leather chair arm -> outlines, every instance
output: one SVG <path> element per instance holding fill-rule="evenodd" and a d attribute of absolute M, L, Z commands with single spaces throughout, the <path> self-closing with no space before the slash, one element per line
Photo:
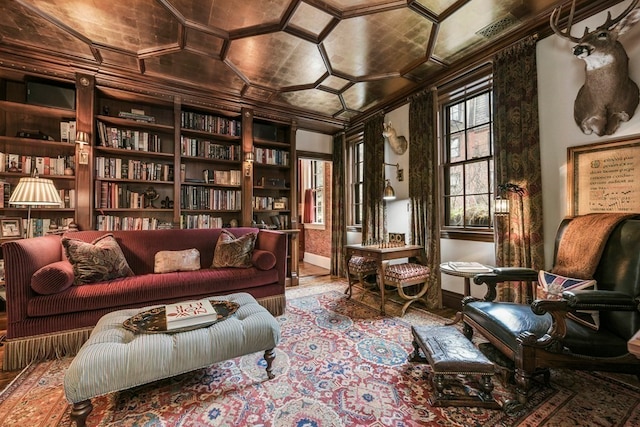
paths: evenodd
<path fill-rule="evenodd" d="M 569 309 L 581 309 L 605 311 L 634 311 L 638 310 L 638 302 L 631 296 L 622 292 L 601 290 L 576 290 L 572 291 L 565 291 L 562 295 L 563 299 L 567 301 Z"/>
<path fill-rule="evenodd" d="M 519 267 L 495 267 L 492 273 L 482 273 L 474 276 L 473 280 L 475 284 L 480 285 L 484 284 L 487 285 L 487 292 L 484 298 L 485 301 L 494 301 L 497 295 L 496 288 L 498 283 L 510 281 L 537 281 L 538 277 L 538 272 L 532 269 Z"/>

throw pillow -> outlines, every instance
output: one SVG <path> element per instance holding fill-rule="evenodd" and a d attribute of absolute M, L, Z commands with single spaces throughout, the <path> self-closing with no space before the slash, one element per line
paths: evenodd
<path fill-rule="evenodd" d="M 252 266 L 251 258 L 257 236 L 255 232 L 248 233 L 238 238 L 237 238 L 230 232 L 226 230 L 222 230 L 215 247 L 212 268 L 231 267 L 248 268 Z"/>
<path fill-rule="evenodd" d="M 276 257 L 272 252 L 263 250 L 254 250 L 252 256 L 252 264 L 257 268 L 261 270 L 270 270 L 275 266 L 276 262 Z"/>
<path fill-rule="evenodd" d="M 154 273 L 164 273 L 180 271 L 194 271 L 200 269 L 200 253 L 197 249 L 193 248 L 179 251 L 160 251 L 155 254 L 154 261 Z"/>
<path fill-rule="evenodd" d="M 126 260 L 122 251 L 117 242 L 112 234 L 106 234 L 89 243 L 79 240 L 66 237 L 62 238 L 62 243 L 65 249 L 67 257 L 73 267 L 74 277 L 74 284 L 83 284 L 100 282 L 122 277 L 126 277 L 134 275 Z"/>
<path fill-rule="evenodd" d="M 570 290 L 577 290 L 590 288 L 597 289 L 597 284 L 596 280 L 590 279 L 588 280 L 571 278 L 548 272 L 540 270 L 539 275 L 538 285 L 545 295 L 561 295 L 563 291 Z M 599 328 L 599 312 L 590 310 L 578 310 L 573 312 L 569 312 L 566 316 L 583 325 L 596 330 Z"/>
<path fill-rule="evenodd" d="M 64 291 L 72 285 L 74 280 L 74 276 L 73 267 L 70 262 L 65 260 L 52 263 L 41 268 L 34 273 L 31 279 L 31 288 L 37 293 L 43 295 L 50 295 Z"/>

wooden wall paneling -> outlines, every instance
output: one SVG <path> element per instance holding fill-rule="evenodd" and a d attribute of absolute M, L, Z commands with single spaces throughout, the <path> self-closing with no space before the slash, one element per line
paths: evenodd
<path fill-rule="evenodd" d="M 96 145 L 97 141 L 97 135 L 95 135 L 95 123 L 94 119 L 95 103 L 95 78 L 91 75 L 78 73 L 76 76 L 76 121 L 77 131 L 83 131 L 89 134 L 89 144 L 83 148 L 89 153 L 89 159 L 88 164 L 81 165 L 79 161 L 81 151 L 80 146 L 76 144 L 75 168 L 76 180 L 76 207 L 75 220 L 81 230 L 89 230 L 94 228 L 94 217 L 92 214 L 93 204 L 93 200 L 94 164 L 94 156 L 92 147 Z"/>

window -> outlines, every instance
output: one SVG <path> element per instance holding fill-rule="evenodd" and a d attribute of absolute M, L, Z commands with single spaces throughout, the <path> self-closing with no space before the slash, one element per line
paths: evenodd
<path fill-rule="evenodd" d="M 349 175 L 350 191 L 350 204 L 351 208 L 350 215 L 350 226 L 361 227 L 363 219 L 364 163 L 364 148 L 363 135 L 359 134 L 357 137 L 350 141 L 348 147 L 349 147 L 348 164 L 350 167 Z"/>
<path fill-rule="evenodd" d="M 492 102 L 491 79 L 487 77 L 481 81 L 466 85 L 447 94 L 441 101 L 441 113 L 442 123 L 441 128 L 443 175 L 442 183 L 444 200 L 443 207 L 444 217 L 442 223 L 446 237 L 455 237 L 456 232 L 463 232 L 467 239 L 470 233 L 492 233 L 493 221 L 493 155 Z"/>
<path fill-rule="evenodd" d="M 325 221 L 325 162 L 321 160 L 317 160 L 303 159 L 301 163 L 304 174 L 303 182 L 304 194 L 304 209 L 303 222 L 306 224 L 324 225 Z"/>

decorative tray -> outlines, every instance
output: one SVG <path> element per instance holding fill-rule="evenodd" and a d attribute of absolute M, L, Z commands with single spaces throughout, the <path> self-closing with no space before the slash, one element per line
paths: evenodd
<path fill-rule="evenodd" d="M 215 320 L 175 329 L 167 330 L 165 306 L 156 307 L 148 310 L 143 311 L 131 317 L 123 322 L 124 328 L 135 333 L 156 334 L 158 333 L 169 334 L 184 332 L 207 327 L 224 320 L 228 318 L 236 312 L 240 305 L 232 301 L 210 300 L 211 303 L 217 314 L 217 319 Z"/>

